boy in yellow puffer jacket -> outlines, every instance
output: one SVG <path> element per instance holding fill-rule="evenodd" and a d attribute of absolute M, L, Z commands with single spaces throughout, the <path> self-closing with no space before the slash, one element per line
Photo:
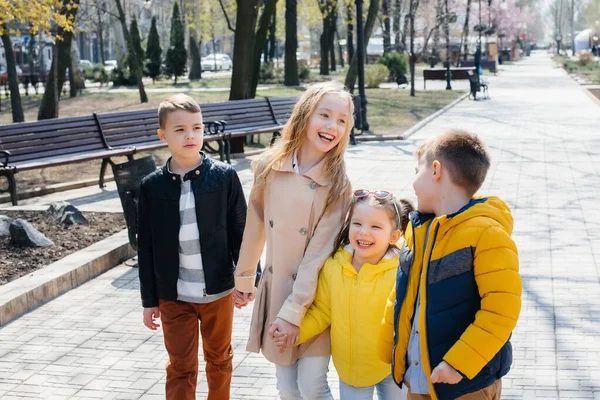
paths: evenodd
<path fill-rule="evenodd" d="M 408 214 L 413 210 L 412 203 L 403 199 L 399 201 L 388 191 L 379 191 L 357 190 L 345 224 L 336 241 L 335 250 L 320 272 L 315 299 L 306 314 L 301 326 L 299 343 L 303 343 L 331 327 L 331 346 L 333 362 L 340 377 L 340 400 L 371 399 L 376 388 L 379 400 L 397 400 L 401 395 L 401 390 L 393 381 L 390 374 L 390 365 L 379 360 L 377 356 L 378 334 L 387 296 L 394 285 L 398 260 L 398 250 L 397 243 L 408 222 Z M 284 335 L 277 335 L 276 341 L 283 349 L 288 338 Z"/>
<path fill-rule="evenodd" d="M 521 306 L 521 281 L 518 269 L 518 256 L 515 244 L 511 238 L 513 220 L 509 207 L 496 197 L 478 198 L 472 196 L 483 184 L 490 163 L 489 156 L 483 143 L 476 136 L 454 129 L 429 140 L 417 150 L 418 165 L 413 185 L 418 201 L 417 211 L 411 214 L 401 253 L 395 288 L 390 294 L 380 332 L 380 360 L 392 363 L 392 374 L 396 384 L 408 386 L 408 399 L 471 400 L 483 399 L 500 400 L 502 377 L 508 373 L 512 362 L 512 348 L 509 340 L 518 318 Z"/>

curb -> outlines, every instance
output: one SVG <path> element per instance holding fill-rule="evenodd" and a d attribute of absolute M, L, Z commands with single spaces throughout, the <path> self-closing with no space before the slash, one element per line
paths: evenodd
<path fill-rule="evenodd" d="M 584 91 L 588 97 L 590 97 L 599 107 L 600 105 L 600 99 L 599 99 L 594 95 L 586 88 L 585 87 L 580 85 L 580 86 Z M 596 90 L 595 88 L 594 90 Z"/>
<path fill-rule="evenodd" d="M 356 138 L 357 142 L 388 141 L 401 140 L 405 140 L 434 120 L 467 98 L 470 92 L 466 92 L 452 102 L 448 104 L 441 109 L 423 119 L 400 135 L 377 135 L 357 136 Z"/>
<path fill-rule="evenodd" d="M 6 284 L 0 287 L 0 328 L 14 319 L 76 287 L 133 257 L 136 253 L 129 245 L 127 229 L 126 229 L 88 247 L 67 256 L 49 265 Z"/>
<path fill-rule="evenodd" d="M 64 183 L 55 184 L 33 189 L 29 189 L 21 192 L 17 192 L 17 200 L 22 200 L 37 197 L 54 193 L 86 187 L 98 185 L 99 180 L 95 178 L 90 179 Z M 4 203 L 8 203 L 11 201 L 10 194 L 0 194 L 0 204 Z M 105 176 L 105 183 L 108 182 L 114 181 L 114 176 Z"/>

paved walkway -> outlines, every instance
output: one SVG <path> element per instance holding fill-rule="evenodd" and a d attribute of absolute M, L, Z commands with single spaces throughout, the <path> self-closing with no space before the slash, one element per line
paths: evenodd
<path fill-rule="evenodd" d="M 554 68 L 546 54 L 536 52 L 531 58 L 505 69 L 491 84 L 491 101 L 464 101 L 414 135 L 408 141 L 364 144 L 351 148 L 348 153 L 348 170 L 355 187 L 384 188 L 413 199 L 411 184 L 414 166 L 412 154 L 415 144 L 450 127 L 464 128 L 477 133 L 488 143 L 494 162 L 482 192 L 500 195 L 512 206 L 516 222 L 514 236 L 519 248 L 524 286 L 522 315 L 513 337 L 514 367 L 504 381 L 503 399 L 600 399 L 600 203 L 596 198 L 600 191 L 600 108 L 562 70 Z M 120 266 L 26 315 L 0 330 L 0 398 L 160 399 L 164 397 L 164 366 L 166 358 L 161 333 L 151 333 L 142 326 L 136 269 Z M 244 352 L 251 310 L 247 308 L 235 314 L 234 336 L 235 360 L 232 395 L 236 399 L 276 399 L 274 368 L 262 356 Z M 250 172 L 240 163 L 240 172 L 245 188 L 249 188 Z M 206 381 L 201 379 L 198 389 L 199 398 L 206 394 Z M 337 381 L 333 370 L 329 375 L 337 399 Z"/>

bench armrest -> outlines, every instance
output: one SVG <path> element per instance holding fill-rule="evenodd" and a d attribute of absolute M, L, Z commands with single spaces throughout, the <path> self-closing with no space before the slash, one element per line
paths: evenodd
<path fill-rule="evenodd" d="M 4 158 L 4 162 L 0 161 L 0 166 L 5 167 L 8 165 L 8 162 L 11 154 L 10 151 L 6 150 L 0 150 L 0 157 L 3 156 Z"/>

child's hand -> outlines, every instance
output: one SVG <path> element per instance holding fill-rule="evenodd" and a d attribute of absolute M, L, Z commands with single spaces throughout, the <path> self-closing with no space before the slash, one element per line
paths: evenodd
<path fill-rule="evenodd" d="M 256 288 L 253 288 L 253 292 L 249 293 L 247 293 L 241 292 L 236 289 L 234 289 L 233 294 L 234 306 L 239 309 L 240 309 L 246 306 L 249 302 L 254 300 L 256 296 Z"/>
<path fill-rule="evenodd" d="M 431 372 L 431 383 L 439 383 L 456 384 L 460 382 L 463 378 L 461 374 L 456 371 L 451 365 L 444 361 L 443 361 Z"/>
<path fill-rule="evenodd" d="M 161 318 L 160 317 L 160 312 L 158 307 L 154 307 L 150 308 L 144 308 L 143 315 L 143 320 L 144 324 L 148 329 L 153 330 L 157 330 L 160 326 L 159 324 L 155 323 L 155 319 Z"/>
<path fill-rule="evenodd" d="M 281 353 L 285 352 L 288 346 L 287 345 L 287 341 L 288 337 L 287 334 L 282 333 L 278 331 L 276 331 L 275 330 L 273 339 L 277 346 L 280 350 Z"/>
<path fill-rule="evenodd" d="M 276 318 L 274 322 L 270 324 L 269 331 L 269 335 L 271 339 L 275 339 L 275 333 L 276 331 L 287 336 L 286 345 L 288 347 L 294 346 L 299 340 L 299 336 L 300 328 L 280 318 Z"/>

